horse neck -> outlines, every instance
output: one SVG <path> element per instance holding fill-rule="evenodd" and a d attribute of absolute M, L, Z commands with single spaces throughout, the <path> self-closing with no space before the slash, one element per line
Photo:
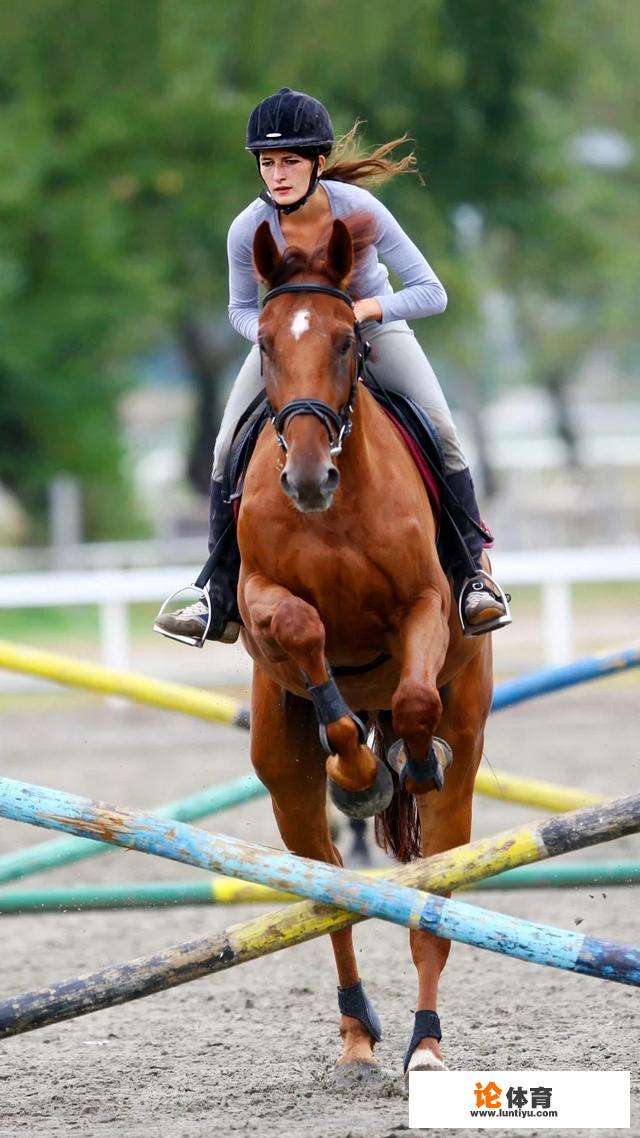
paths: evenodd
<path fill-rule="evenodd" d="M 364 473 L 370 469 L 375 457 L 375 416 L 378 409 L 374 400 L 363 384 L 359 382 L 352 421 L 352 430 L 345 444 L 339 463 L 342 482 L 354 479 L 362 485 Z"/>

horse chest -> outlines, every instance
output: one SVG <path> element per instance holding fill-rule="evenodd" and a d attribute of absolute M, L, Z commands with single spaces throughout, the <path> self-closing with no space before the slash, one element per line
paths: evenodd
<path fill-rule="evenodd" d="M 415 513 L 402 508 L 402 494 L 395 495 L 390 486 L 379 490 L 379 500 L 355 504 L 350 509 L 305 520 L 286 502 L 278 488 L 267 500 L 262 477 L 253 488 L 253 478 L 243 500 L 241 533 L 246 534 L 251 547 L 250 559 L 264 576 L 314 605 L 323 618 L 341 627 L 381 629 L 396 625 L 398 613 L 420 593 L 429 573 L 433 557 L 423 523 Z M 271 521 L 268 530 L 263 523 L 265 512 L 270 513 Z M 386 501 L 386 509 L 379 508 Z"/>
<path fill-rule="evenodd" d="M 273 571 L 280 583 L 297 595 L 302 596 L 315 606 L 325 622 L 341 628 L 351 627 L 363 634 L 366 628 L 378 629 L 394 622 L 395 610 L 404 600 L 393 583 L 390 560 L 380 549 L 369 552 L 357 548 L 357 543 L 343 545 L 335 540 L 328 542 L 321 538 L 310 538 L 298 541 L 292 555 L 273 563 Z"/>

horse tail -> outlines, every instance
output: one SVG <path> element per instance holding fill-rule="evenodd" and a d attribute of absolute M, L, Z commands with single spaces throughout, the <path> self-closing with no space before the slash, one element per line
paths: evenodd
<path fill-rule="evenodd" d="M 409 793 L 394 771 L 391 771 L 394 784 L 394 794 L 389 806 L 375 817 L 375 838 L 379 847 L 403 864 L 421 857 L 421 824 L 415 796 Z"/>

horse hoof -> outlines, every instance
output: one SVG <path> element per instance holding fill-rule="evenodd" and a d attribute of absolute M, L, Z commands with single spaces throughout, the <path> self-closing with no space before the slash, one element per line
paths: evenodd
<path fill-rule="evenodd" d="M 406 1077 L 412 1071 L 428 1071 L 433 1072 L 442 1071 L 446 1071 L 446 1067 L 443 1061 L 431 1051 L 427 1049 L 414 1051 L 407 1068 Z"/>
<path fill-rule="evenodd" d="M 411 783 L 410 793 L 424 794 L 433 789 L 440 791 L 444 788 L 444 775 L 453 762 L 453 753 L 448 743 L 442 739 L 434 736 L 427 760 L 423 762 L 414 760 L 410 754 L 406 745 L 402 739 L 397 740 L 390 748 L 387 755 L 387 763 L 397 774 L 402 784 Z"/>
<path fill-rule="evenodd" d="M 369 1087 L 379 1083 L 383 1077 L 382 1069 L 376 1060 L 367 1061 L 360 1060 L 351 1062 L 336 1063 L 333 1078 L 334 1085 L 342 1089 L 351 1090 L 357 1087 Z"/>
<path fill-rule="evenodd" d="M 429 1049 L 419 1050 L 414 1051 L 407 1067 L 403 1074 L 402 1084 L 407 1093 L 409 1089 L 409 1076 L 411 1072 L 445 1072 L 447 1069 L 445 1063 Z"/>
<path fill-rule="evenodd" d="M 386 764 L 379 761 L 377 765 L 376 777 L 371 786 L 363 790 L 350 791 L 343 788 L 330 778 L 328 779 L 329 795 L 335 806 L 343 813 L 349 817 L 356 819 L 365 819 L 376 815 L 385 810 L 392 800 L 394 789 L 391 773 Z"/>

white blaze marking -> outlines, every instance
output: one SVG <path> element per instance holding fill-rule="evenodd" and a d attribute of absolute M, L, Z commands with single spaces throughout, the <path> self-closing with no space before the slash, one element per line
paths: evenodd
<path fill-rule="evenodd" d="M 292 321 L 291 328 L 291 333 L 296 340 L 300 338 L 309 328 L 310 318 L 310 314 L 309 310 L 303 309 L 297 311 Z"/>

